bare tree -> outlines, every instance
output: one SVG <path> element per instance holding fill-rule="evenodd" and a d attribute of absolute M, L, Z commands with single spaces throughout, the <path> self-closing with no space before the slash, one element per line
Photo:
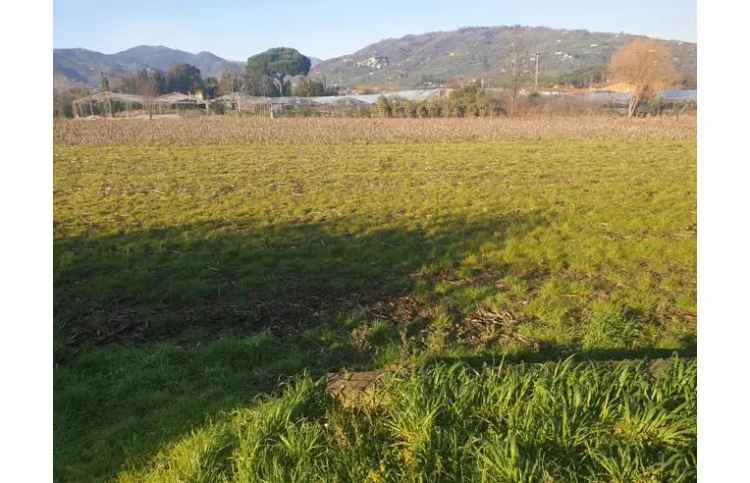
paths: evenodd
<path fill-rule="evenodd" d="M 218 95 L 221 96 L 234 93 L 241 90 L 241 78 L 230 73 L 223 73 L 219 80 L 218 85 Z"/>
<path fill-rule="evenodd" d="M 524 32 L 524 28 L 519 26 L 514 26 L 511 32 L 509 63 L 509 67 L 507 71 L 509 76 L 510 98 L 510 104 L 509 115 L 513 116 L 516 112 L 518 95 L 523 86 L 524 78 L 524 64 L 529 55 L 529 51 Z"/>
<path fill-rule="evenodd" d="M 148 113 L 149 119 L 152 119 L 155 104 L 154 99 L 159 95 L 159 89 L 156 80 L 146 72 L 138 74 L 136 85 L 137 93 L 143 97 L 144 107 Z"/>
<path fill-rule="evenodd" d="M 653 98 L 656 94 L 657 90 L 673 83 L 678 78 L 672 62 L 670 48 L 663 42 L 652 40 L 636 40 L 617 51 L 611 59 L 609 68 L 612 75 L 615 80 L 633 85 L 634 90 L 630 99 L 628 109 L 628 117 L 634 117 L 637 113 L 640 102 Z"/>
<path fill-rule="evenodd" d="M 65 117 L 66 95 L 70 88 L 66 79 L 61 75 L 54 75 L 53 80 L 53 115 L 56 117 Z"/>
<path fill-rule="evenodd" d="M 91 95 L 90 89 L 84 86 L 68 80 L 63 75 L 55 75 L 53 78 L 53 115 L 57 117 L 78 117 L 77 107 L 75 105 L 75 100 Z"/>

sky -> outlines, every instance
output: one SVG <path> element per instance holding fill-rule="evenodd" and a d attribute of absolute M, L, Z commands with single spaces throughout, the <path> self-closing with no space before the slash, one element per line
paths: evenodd
<path fill-rule="evenodd" d="M 526 0 L 522 1 L 492 0 L 451 1 L 435 0 L 379 0 L 372 2 L 329 0 L 281 0 L 277 1 L 255 0 L 194 0 L 128 1 L 106 2 L 90 0 L 54 0 L 54 48 L 85 48 L 106 53 L 114 53 L 138 45 L 161 45 L 191 52 L 208 51 L 230 60 L 241 60 L 272 47 L 293 47 L 306 55 L 326 59 L 351 53 L 379 40 L 407 35 L 472 26 L 523 25 L 649 35 L 659 38 L 696 41 L 696 0 L 607 1 L 603 0 Z"/>

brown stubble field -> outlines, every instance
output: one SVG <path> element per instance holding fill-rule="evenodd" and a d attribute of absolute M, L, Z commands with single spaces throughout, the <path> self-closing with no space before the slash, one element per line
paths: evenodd
<path fill-rule="evenodd" d="M 116 145 L 173 144 L 182 145 L 259 143 L 278 144 L 336 144 L 486 142 L 559 138 L 578 139 L 603 139 L 615 137 L 634 140 L 655 138 L 688 139 L 695 136 L 697 117 L 690 115 L 676 117 L 652 117 L 644 119 L 631 119 L 619 116 L 590 115 L 586 116 L 551 115 L 510 118 L 375 119 L 369 118 L 289 118 L 273 119 L 252 117 L 213 116 L 181 119 L 95 120 L 68 120 L 56 121 L 54 127 L 54 145 Z"/>

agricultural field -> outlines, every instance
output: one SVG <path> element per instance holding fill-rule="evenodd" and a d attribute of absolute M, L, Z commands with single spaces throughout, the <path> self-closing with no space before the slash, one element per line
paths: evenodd
<path fill-rule="evenodd" d="M 54 172 L 55 476 L 58 481 L 446 481 L 694 481 L 696 468 L 696 168 L 695 117 L 628 119 L 594 116 L 577 118 L 353 120 L 335 119 L 206 119 L 147 121 L 68 121 L 55 124 Z M 352 405 L 325 392 L 327 374 L 382 370 L 382 380 L 364 400 Z"/>

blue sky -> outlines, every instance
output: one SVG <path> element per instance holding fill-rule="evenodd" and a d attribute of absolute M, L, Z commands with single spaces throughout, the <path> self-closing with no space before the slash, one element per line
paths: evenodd
<path fill-rule="evenodd" d="M 696 0 L 607 1 L 597 0 L 531 0 L 517 1 L 495 0 L 452 1 L 434 0 L 379 0 L 372 2 L 327 0 L 319 1 L 290 0 L 274 1 L 254 0 L 150 1 L 134 0 L 111 2 L 88 0 L 55 0 L 54 5 L 54 48 L 82 47 L 111 54 L 137 45 L 162 45 L 192 52 L 206 50 L 231 60 L 245 60 L 248 56 L 275 46 L 293 47 L 307 55 L 325 59 L 353 52 L 369 44 L 383 39 L 438 30 L 453 30 L 460 27 L 516 24 L 609 32 L 623 32 L 690 41 L 696 41 Z"/>

